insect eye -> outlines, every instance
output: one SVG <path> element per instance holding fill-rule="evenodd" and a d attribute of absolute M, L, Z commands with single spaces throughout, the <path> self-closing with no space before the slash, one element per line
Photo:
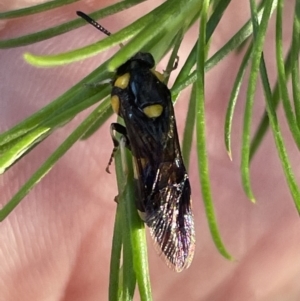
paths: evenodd
<path fill-rule="evenodd" d="M 118 77 L 114 83 L 114 86 L 119 88 L 123 89 L 127 88 L 130 78 L 130 74 L 129 73 L 125 73 L 124 75 Z"/>
<path fill-rule="evenodd" d="M 153 69 L 151 69 L 151 72 L 157 77 L 159 81 L 164 82 L 165 78 L 164 74 L 161 73 Z"/>
<path fill-rule="evenodd" d="M 154 118 L 158 117 L 162 114 L 163 108 L 161 105 L 157 104 L 153 105 L 151 105 L 144 108 L 143 111 L 146 116 L 150 118 Z"/>
<path fill-rule="evenodd" d="M 113 95 L 111 98 L 111 105 L 114 112 L 115 113 L 118 115 L 119 115 L 119 110 L 120 104 L 119 97 L 117 95 Z"/>

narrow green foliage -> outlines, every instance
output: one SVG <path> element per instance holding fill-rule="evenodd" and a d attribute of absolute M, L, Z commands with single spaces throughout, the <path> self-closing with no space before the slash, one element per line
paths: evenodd
<path fill-rule="evenodd" d="M 208 166 L 208 162 L 205 139 L 205 118 L 204 97 L 205 93 L 204 64 L 207 51 L 206 34 L 206 21 L 208 10 L 208 0 L 204 0 L 202 8 L 198 42 L 197 74 L 198 81 L 195 85 L 196 103 L 196 127 L 197 143 L 198 165 L 202 190 L 202 194 L 210 231 L 215 244 L 220 253 L 227 259 L 232 259 L 231 255 L 227 251 L 221 239 L 216 221 L 212 199 L 209 176 Z"/>
<path fill-rule="evenodd" d="M 2 221 L 20 202 L 39 181 L 50 171 L 55 164 L 74 144 L 93 124 L 98 118 L 106 108 L 104 107 L 108 104 L 102 103 L 77 127 L 77 128 L 57 149 L 42 165 L 31 177 L 20 189 L 15 195 L 0 211 L 0 221 Z"/>
<path fill-rule="evenodd" d="M 279 82 L 279 90 L 283 105 L 287 121 L 291 132 L 298 148 L 300 149 L 300 132 L 299 128 L 297 124 L 295 113 L 293 111 L 292 104 L 289 97 L 287 86 L 287 81 L 285 72 L 284 67 L 283 50 L 282 29 L 282 17 L 283 1 L 279 0 L 277 9 L 276 30 L 276 51 L 277 67 Z"/>
<path fill-rule="evenodd" d="M 16 10 L 8 11 L 4 12 L 0 12 L 0 19 L 5 19 L 16 18 L 26 16 L 33 14 L 36 14 L 41 12 L 46 11 L 59 7 L 73 3 L 78 1 L 80 0 L 63 0 L 57 1 L 53 0 L 48 2 L 39 4 L 37 5 L 24 8 Z"/>
<path fill-rule="evenodd" d="M 231 160 L 232 160 L 231 141 L 231 133 L 233 117 L 234 112 L 236 103 L 239 93 L 239 92 L 244 76 L 252 51 L 252 45 L 250 45 L 244 57 L 235 80 L 231 94 L 226 114 L 224 132 L 225 147 Z"/>
<path fill-rule="evenodd" d="M 196 92 L 195 83 L 192 88 L 188 110 L 186 119 L 182 144 L 182 154 L 186 168 L 189 169 L 190 161 L 190 157 L 192 146 L 194 129 L 195 125 L 196 112 L 195 107 L 196 109 Z"/>
<path fill-rule="evenodd" d="M 291 76 L 292 80 L 293 95 L 295 112 L 296 122 L 299 128 L 300 126 L 300 88 L 299 65 L 299 60 L 300 38 L 300 17 L 299 13 L 300 9 L 300 5 L 299 1 L 296 1 L 296 6 L 293 25 L 293 31 L 291 53 L 291 58 L 292 72 Z M 287 76 L 286 72 L 285 70 L 286 78 Z"/>
<path fill-rule="evenodd" d="M 220 48 L 211 57 L 207 58 L 210 42 L 213 42 L 214 33 L 231 1 L 227 0 L 180 0 L 164 2 L 126 27 L 108 37 L 99 35 L 100 41 L 82 48 L 54 55 L 25 53 L 24 58 L 28 63 L 41 67 L 49 67 L 70 63 L 90 57 L 121 43 L 126 44 L 108 60 L 89 75 L 45 107 L 17 125 L 0 135 L 0 174 L 6 171 L 48 136 L 54 134 L 56 129 L 63 126 L 84 110 L 99 102 L 98 106 L 69 136 L 29 179 L 0 211 L 0 221 L 6 218 L 9 214 L 41 179 L 50 171 L 55 164 L 77 141 L 89 138 L 112 114 L 109 95 L 111 90 L 109 79 L 113 78 L 115 69 L 139 51 L 150 52 L 157 63 L 166 55 L 170 55 L 167 71 L 171 70 L 186 33 L 195 23 L 200 21 L 199 34 L 196 38 L 185 62 L 179 61 L 181 68 L 172 89 L 173 102 L 177 102 L 180 92 L 188 86 L 194 84 L 188 107 L 182 146 L 182 152 L 186 166 L 189 167 L 195 127 L 199 174 L 204 205 L 210 231 L 217 249 L 227 260 L 232 258 L 223 243 L 217 223 L 213 202 L 209 173 L 208 155 L 206 148 L 205 73 L 214 67 L 230 53 L 248 47 L 237 73 L 228 102 L 224 130 L 225 147 L 231 159 L 234 134 L 232 128 L 236 105 L 248 66 L 249 76 L 245 103 L 241 156 L 241 170 L 242 184 L 248 198 L 255 203 L 250 177 L 250 162 L 260 146 L 269 127 L 273 134 L 274 142 L 290 192 L 295 202 L 295 206 L 300 214 L 300 190 L 295 178 L 291 164 L 288 157 L 276 111 L 281 99 L 289 128 L 296 145 L 300 149 L 300 87 L 299 64 L 300 36 L 300 1 L 295 1 L 292 42 L 284 62 L 283 39 L 282 34 L 284 5 L 288 1 L 278 0 L 264 0 L 257 6 L 256 1 L 250 0 L 251 18 Z M 135 204 L 135 196 L 131 154 L 122 143 L 122 136 L 120 142 L 121 146 L 116 153 L 115 161 L 118 190 L 116 217 L 112 247 L 110 271 L 109 301 L 132 300 L 137 286 L 140 300 L 145 301 L 152 300 L 144 225 L 138 215 Z M 85 21 L 77 17 L 74 11 L 74 20 L 27 35 L 0 41 L 0 48 L 8 48 L 24 46 L 51 38 L 82 26 L 88 26 Z M 278 77 L 272 92 L 264 59 L 263 49 L 266 35 L 272 13 L 277 8 L 276 23 L 276 60 Z M 0 20 L 31 15 L 77 1 L 77 0 L 53 1 L 23 9 L 0 13 Z M 119 2 L 89 14 L 93 19 L 97 20 L 129 8 L 143 2 L 142 0 L 128 0 Z M 265 113 L 258 125 L 254 125 L 253 110 L 258 79 L 263 85 L 265 101 Z M 288 89 L 290 74 L 292 87 L 292 101 Z M 252 138 L 252 130 L 256 127 L 258 127 Z"/>
<path fill-rule="evenodd" d="M 252 26 L 251 21 L 247 21 L 243 27 L 220 49 L 211 57 L 205 62 L 205 71 L 207 72 L 215 66 L 231 52 L 238 49 L 244 42 L 252 33 Z M 181 72 L 178 77 L 181 80 L 176 80 L 176 81 L 172 89 L 172 96 L 177 97 L 180 91 L 192 84 L 197 80 L 197 75 L 195 70 L 189 74 L 191 69 L 195 64 L 194 60 L 196 60 L 197 42 L 192 50 L 186 64 L 188 63 L 188 67 L 182 66 L 182 71 L 184 75 L 181 76 Z M 258 13 L 257 17 L 260 21 L 264 10 L 262 8 Z"/>
<path fill-rule="evenodd" d="M 272 12 L 273 0 L 267 0 L 265 6 L 262 17 L 260 25 L 258 27 L 258 16 L 256 10 L 256 6 L 255 1 L 251 0 L 251 8 L 252 20 L 254 31 L 254 38 L 255 38 L 253 46 L 252 62 L 249 79 L 246 102 L 244 117 L 243 135 L 242 142 L 241 167 L 242 179 L 243 186 L 246 194 L 251 201 L 255 203 L 255 199 L 252 190 L 250 182 L 250 172 L 249 168 L 250 148 L 250 139 L 252 116 L 252 110 L 254 102 L 257 80 L 262 51 L 263 46 L 268 23 Z"/>
<path fill-rule="evenodd" d="M 140 293 L 141 301 L 152 301 L 148 266 L 146 237 L 145 236 L 144 225 L 138 215 L 134 202 L 135 196 L 131 155 L 121 143 L 120 150 L 115 157 L 116 171 L 118 182 L 118 186 L 119 194 L 117 198 L 119 215 L 118 213 L 116 223 L 120 223 L 121 227 L 117 229 L 119 232 L 116 236 L 118 240 L 122 239 L 123 251 L 123 260 L 121 269 L 119 257 L 119 243 L 116 247 L 113 245 L 112 255 L 116 254 L 116 260 L 119 264 L 118 268 L 112 259 L 111 266 L 113 269 L 115 277 L 110 277 L 110 300 L 116 300 L 117 294 L 116 286 L 118 285 L 122 300 L 132 300 L 135 286 L 137 282 Z M 123 274 L 121 283 L 116 279 L 118 272 Z"/>
<path fill-rule="evenodd" d="M 173 87 L 173 100 L 175 104 L 175 102 L 179 95 L 179 90 L 180 91 L 186 87 L 182 86 L 178 89 L 176 89 L 180 82 L 185 80 L 186 78 L 190 73 L 193 67 L 196 63 L 197 53 L 198 42 L 196 42 L 189 55 L 185 63 L 181 69 L 177 77 Z M 221 1 L 213 12 L 207 24 L 206 40 L 208 41 L 211 37 L 221 18 L 224 12 L 231 0 L 227 0 L 225 1 Z M 187 84 L 188 85 L 191 83 Z"/>
<path fill-rule="evenodd" d="M 110 269 L 109 292 L 109 301 L 119 300 L 120 288 L 120 283 L 119 278 L 121 262 L 122 239 L 122 225 L 121 221 L 123 212 L 122 213 L 121 207 L 118 203 L 117 207 L 115 219 L 114 229 L 112 243 L 111 260 L 110 265 Z"/>
<path fill-rule="evenodd" d="M 251 161 L 259 146 L 260 146 L 263 139 L 269 127 L 269 121 L 268 117 L 267 112 L 265 112 L 262 118 L 251 142 L 250 153 L 250 163 Z M 277 81 L 273 90 L 272 97 L 272 102 L 274 106 L 275 111 L 279 103 L 280 98 L 279 87 L 278 81 Z M 285 73 L 288 78 L 289 74 L 290 76 L 292 63 L 291 62 L 291 52 L 290 50 L 285 61 Z"/>
<path fill-rule="evenodd" d="M 60 25 L 20 37 L 0 41 L 0 49 L 8 48 L 19 47 L 39 42 L 60 35 L 69 31 L 80 27 L 87 24 L 76 16 L 76 19 Z M 146 0 L 131 0 L 129 1 L 123 1 L 112 5 L 100 10 L 93 12 L 91 15 L 92 18 L 97 19 L 103 18 L 121 11 Z M 49 64 L 43 64 L 43 59 L 41 64 L 38 64 L 39 60 L 34 57 L 36 56 L 27 54 L 25 57 L 28 57 L 29 62 L 31 60 L 39 66 L 49 66 Z M 36 13 L 31 11 L 34 8 L 30 7 L 23 10 L 26 10 L 26 15 L 33 13 Z M 59 3 L 59 0 L 54 2 Z M 47 3 L 40 5 L 46 5 Z M 75 18 L 75 12 L 74 15 Z"/>

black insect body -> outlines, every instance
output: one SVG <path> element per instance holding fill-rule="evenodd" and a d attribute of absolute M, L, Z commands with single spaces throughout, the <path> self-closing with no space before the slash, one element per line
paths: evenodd
<path fill-rule="evenodd" d="M 155 63 L 151 54 L 139 52 L 124 64 L 117 69 L 116 78 L 113 83 L 112 95 L 112 104 L 115 112 L 123 118 L 125 123 L 122 133 L 126 133 L 134 160 L 135 177 L 137 184 L 137 207 L 141 217 L 150 229 L 151 235 L 169 263 L 177 272 L 189 266 L 193 257 L 195 242 L 193 216 L 191 210 L 191 192 L 189 180 L 182 159 L 170 91 L 152 69 Z"/>
<path fill-rule="evenodd" d="M 113 110 L 124 119 L 125 127 L 116 123 L 111 124 L 111 132 L 117 131 L 126 138 L 128 148 L 132 151 L 134 166 L 134 172 L 137 193 L 136 202 L 140 216 L 150 229 L 151 234 L 159 250 L 164 256 L 168 265 L 179 272 L 190 265 L 194 254 L 195 242 L 195 237 L 193 215 L 191 209 L 191 190 L 188 176 L 182 159 L 170 91 L 163 81 L 163 76 L 154 70 L 155 62 L 153 56 L 149 53 L 139 52 L 118 68 L 113 83 L 111 98 Z M 80 13 L 87 21 L 101 30 L 102 26 L 82 13 Z M 119 144 L 113 134 L 112 136 L 115 147 Z"/>

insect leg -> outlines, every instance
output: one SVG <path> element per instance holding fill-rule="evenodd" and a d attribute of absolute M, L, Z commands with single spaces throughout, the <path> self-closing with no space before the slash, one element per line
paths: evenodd
<path fill-rule="evenodd" d="M 112 123 L 110 129 L 112 138 L 114 145 L 114 147 L 108 164 L 106 170 L 109 174 L 110 173 L 109 168 L 113 160 L 114 156 L 115 153 L 118 148 L 120 149 L 121 159 L 122 169 L 123 173 L 123 177 L 127 178 L 128 172 L 128 168 L 126 162 L 126 154 L 125 152 L 126 148 L 130 149 L 129 146 L 129 141 L 127 135 L 126 128 L 123 126 L 117 123 Z M 115 203 L 119 203 L 119 198 L 120 194 L 118 194 L 114 199 Z M 115 132 L 117 132 L 121 135 L 118 140 L 115 135 Z M 121 195 L 123 193 L 125 186 L 120 190 Z M 123 182 L 127 182 L 127 180 Z"/>
<path fill-rule="evenodd" d="M 106 168 L 106 172 L 110 173 L 109 168 L 112 163 L 114 156 L 114 155 L 120 144 L 119 140 L 117 139 L 116 134 L 117 133 L 121 134 L 124 140 L 125 140 L 124 145 L 126 147 L 130 150 L 130 145 L 129 140 L 127 134 L 126 128 L 122 125 L 117 123 L 112 123 L 110 127 L 110 133 L 113 141 L 114 147 L 109 160 L 108 164 Z"/>
<path fill-rule="evenodd" d="M 165 71 L 170 73 L 169 74 L 176 69 L 177 69 L 179 62 L 179 56 L 177 55 L 175 60 L 174 63 L 173 68 L 172 66 L 171 70 L 167 70 Z"/>
<path fill-rule="evenodd" d="M 177 69 L 179 62 L 179 56 L 177 55 L 173 65 L 172 67 L 165 70 L 163 70 L 163 73 L 164 83 L 168 82 L 168 80 L 172 71 L 175 71 L 173 70 Z"/>
<path fill-rule="evenodd" d="M 88 83 L 84 83 L 84 86 L 88 88 L 98 88 L 107 84 L 112 84 L 112 80 L 110 79 L 107 79 L 97 82 Z"/>

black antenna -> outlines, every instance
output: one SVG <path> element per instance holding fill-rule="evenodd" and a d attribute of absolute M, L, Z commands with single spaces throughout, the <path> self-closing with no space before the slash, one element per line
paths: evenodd
<path fill-rule="evenodd" d="M 79 16 L 85 20 L 99 30 L 108 36 L 112 35 L 111 34 L 110 32 L 97 22 L 90 17 L 84 13 L 80 11 L 78 11 L 76 12 L 78 16 Z"/>
<path fill-rule="evenodd" d="M 107 35 L 108 36 L 112 35 L 111 34 L 108 30 L 101 25 L 93 19 L 84 13 L 80 11 L 77 11 L 76 14 L 85 20 L 96 28 L 100 31 Z M 121 43 L 119 44 L 120 48 L 124 47 L 125 46 Z"/>

